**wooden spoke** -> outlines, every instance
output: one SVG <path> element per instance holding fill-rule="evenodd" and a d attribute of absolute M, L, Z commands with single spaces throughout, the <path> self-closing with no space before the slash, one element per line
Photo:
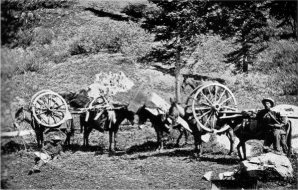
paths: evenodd
<path fill-rule="evenodd" d="M 47 112 L 45 111 L 41 112 L 40 112 L 37 114 L 35 115 L 39 115 L 38 116 Z"/>
<path fill-rule="evenodd" d="M 210 110 L 204 113 L 198 117 L 200 119 L 204 117 L 206 115 L 212 111 Z"/>
<path fill-rule="evenodd" d="M 214 102 L 218 101 L 216 100 L 217 96 L 217 92 L 218 88 L 219 87 L 215 86 L 215 91 L 214 98 Z"/>
<path fill-rule="evenodd" d="M 220 96 L 218 100 L 219 103 L 224 94 L 226 90 L 224 88 L 224 90 Z"/>
<path fill-rule="evenodd" d="M 59 118 L 62 118 L 63 120 L 63 114 L 61 115 L 58 114 L 58 112 L 53 112 L 53 114 Z"/>
<path fill-rule="evenodd" d="M 47 104 L 44 104 L 44 100 L 42 103 L 39 99 L 37 102 L 38 102 L 40 106 L 43 106 L 47 108 L 48 109 L 49 108 Z"/>
<path fill-rule="evenodd" d="M 36 108 L 37 111 L 45 111 L 49 109 L 46 108 Z"/>
<path fill-rule="evenodd" d="M 210 86 L 207 87 L 210 97 L 211 99 L 212 95 L 212 94 L 210 90 Z"/>
<path fill-rule="evenodd" d="M 206 100 L 207 100 L 210 105 L 212 105 L 212 102 L 207 98 L 203 92 L 201 92 L 201 93 Z"/>
<path fill-rule="evenodd" d="M 221 102 L 219 105 L 221 105 L 231 99 L 232 99 L 231 95 L 230 97 Z"/>
<path fill-rule="evenodd" d="M 235 111 L 238 109 L 228 106 L 221 106 L 222 108 Z"/>
<path fill-rule="evenodd" d="M 57 119 L 56 121 L 54 114 L 52 112 L 51 115 L 52 119 L 53 117 L 54 123 L 57 123 Z"/>
<path fill-rule="evenodd" d="M 53 101 L 54 105 L 52 106 L 57 105 L 59 107 L 64 106 L 63 102 L 59 102 L 62 104 L 60 105 L 54 98 Z"/>
<path fill-rule="evenodd" d="M 209 121 L 212 116 L 212 112 L 210 115 L 209 113 L 209 116 L 206 121 L 204 125 L 206 128 L 207 126 L 206 125 Z"/>
<path fill-rule="evenodd" d="M 195 108 L 196 111 L 203 110 L 208 110 L 212 108 L 208 107 L 198 107 L 200 108 Z"/>

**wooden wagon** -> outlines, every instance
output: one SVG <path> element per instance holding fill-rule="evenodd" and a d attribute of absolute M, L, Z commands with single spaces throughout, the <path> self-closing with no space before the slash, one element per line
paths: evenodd
<path fill-rule="evenodd" d="M 242 112 L 237 109 L 237 101 L 231 90 L 225 86 L 221 84 L 217 83 L 207 83 L 209 84 L 204 84 L 194 89 L 188 98 L 186 104 L 189 110 L 187 111 L 191 111 L 199 126 L 203 129 L 208 132 L 212 132 L 216 131 L 218 133 L 225 132 L 226 128 L 215 130 L 217 121 L 221 119 L 226 119 L 238 117 L 245 117 Z M 286 116 L 291 119 L 298 119 L 298 110 L 294 111 L 291 107 L 291 105 L 278 105 L 273 108 L 277 111 L 281 112 L 282 115 Z"/>
<path fill-rule="evenodd" d="M 71 118 L 71 114 L 79 114 L 86 113 L 86 122 L 89 118 L 89 111 L 93 111 L 97 112 L 97 113 L 94 119 L 95 120 L 106 110 L 112 110 L 121 108 L 123 105 L 120 104 L 117 106 L 110 103 L 105 96 L 100 96 L 92 100 L 83 108 L 79 108 L 75 110 L 71 109 L 70 108 L 66 101 L 62 96 L 57 93 L 50 90 L 41 90 L 32 96 L 29 106 L 33 114 L 33 116 L 39 124 L 49 128 L 53 128 L 58 127 L 64 122 L 68 119 Z"/>

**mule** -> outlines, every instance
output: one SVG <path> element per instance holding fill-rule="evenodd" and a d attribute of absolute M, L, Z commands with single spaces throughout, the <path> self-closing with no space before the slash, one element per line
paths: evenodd
<path fill-rule="evenodd" d="M 22 107 L 18 109 L 15 114 L 15 121 L 18 125 L 22 122 L 26 122 L 30 124 L 33 130 L 35 131 L 37 143 L 38 147 L 43 147 L 44 145 L 44 134 L 45 134 L 52 131 L 61 131 L 66 134 L 66 139 L 64 143 L 66 145 L 70 145 L 70 139 L 72 135 L 73 137 L 74 132 L 74 128 L 73 119 L 66 120 L 65 122 L 58 126 L 54 128 L 48 128 L 38 123 L 36 119 L 34 117 L 32 111 L 26 108 Z"/>
<path fill-rule="evenodd" d="M 176 147 L 180 147 L 180 140 L 182 139 L 183 135 L 185 140 L 184 144 L 181 145 L 184 146 L 188 144 L 188 139 L 189 133 L 185 128 L 180 125 L 176 125 L 178 126 L 174 126 L 173 129 L 176 129 L 179 133 L 179 135 L 176 141 L 175 146 Z"/>
<path fill-rule="evenodd" d="M 83 145 L 87 147 L 89 146 L 89 136 L 92 130 L 95 129 L 103 133 L 104 131 L 108 131 L 109 133 L 109 151 L 112 152 L 119 149 L 117 149 L 117 133 L 119 129 L 121 123 L 126 119 L 133 125 L 134 125 L 134 112 L 129 110 L 128 109 L 126 105 L 119 108 L 116 108 L 111 111 L 105 110 L 104 110 L 99 117 L 98 114 L 100 114 L 96 111 L 89 111 L 89 116 L 86 122 L 86 117 L 87 113 L 86 112 L 80 115 L 81 133 L 82 133 L 84 129 L 83 138 Z"/>
<path fill-rule="evenodd" d="M 249 140 L 265 140 L 266 135 L 266 131 L 261 127 L 258 125 L 257 120 L 244 118 L 242 117 L 237 117 L 239 118 L 230 119 L 232 118 L 227 119 L 223 119 L 218 121 L 218 125 L 223 127 L 228 126 L 233 129 L 234 133 L 238 138 L 239 142 L 237 146 L 238 155 L 240 159 L 241 160 L 245 160 L 247 159 L 246 152 L 246 146 L 245 142 Z M 291 141 L 292 137 L 291 133 L 292 129 L 292 125 L 290 121 L 289 121 L 286 126 L 286 137 L 287 151 L 286 153 L 288 157 L 290 156 L 291 148 Z M 242 148 L 243 156 L 242 155 L 240 149 L 241 148 Z"/>
<path fill-rule="evenodd" d="M 192 134 L 194 138 L 194 149 L 197 154 L 198 152 L 198 156 L 200 156 L 202 153 L 202 142 L 201 136 L 207 133 L 206 131 L 205 131 L 200 127 L 197 124 L 196 120 L 192 114 L 193 113 L 187 112 L 186 111 L 184 115 L 181 115 L 177 106 L 177 103 L 171 100 L 171 105 L 168 112 L 168 117 L 171 118 L 173 127 L 174 126 L 178 126 L 183 127 L 178 123 L 176 122 L 179 116 L 183 119 L 188 123 L 189 127 L 192 131 Z M 186 130 L 185 128 L 184 130 Z"/>
<path fill-rule="evenodd" d="M 194 138 L 194 144 L 195 148 L 193 149 L 198 153 L 199 157 L 202 153 L 202 141 L 201 137 L 207 133 L 207 131 L 203 130 L 198 124 L 196 120 L 193 115 L 193 113 L 189 111 L 189 113 L 187 108 L 185 108 L 185 113 L 183 116 L 180 112 L 178 108 L 177 103 L 170 99 L 171 105 L 169 109 L 168 115 L 170 115 L 168 117 L 172 119 L 173 123 L 172 125 L 182 128 L 181 132 L 182 131 L 186 131 L 186 129 L 176 122 L 179 116 L 183 119 L 188 123 L 189 127 L 192 131 L 192 134 Z M 232 129 L 233 128 L 226 128 L 228 129 L 221 133 L 225 133 L 228 137 L 230 141 L 230 150 L 228 154 L 231 155 L 233 151 L 233 148 L 235 140 L 235 135 Z"/>
<path fill-rule="evenodd" d="M 169 134 L 170 133 L 169 129 L 170 130 L 168 126 L 171 124 L 166 120 L 166 115 L 161 113 L 159 114 L 155 114 L 148 110 L 146 106 L 144 105 L 137 110 L 136 114 L 135 123 L 138 123 L 138 125 L 142 125 L 148 120 L 150 121 L 157 135 L 157 145 L 158 145 L 156 150 L 160 150 L 164 149 L 164 143 L 165 139 L 164 134 L 165 133 Z M 158 108 L 153 108 L 156 109 Z M 157 111 L 159 110 L 154 110 Z"/>

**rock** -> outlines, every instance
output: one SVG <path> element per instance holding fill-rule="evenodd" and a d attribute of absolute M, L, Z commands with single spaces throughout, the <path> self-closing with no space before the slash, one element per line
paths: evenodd
<path fill-rule="evenodd" d="M 248 178 L 267 179 L 285 178 L 289 178 L 293 177 L 293 169 L 290 161 L 287 157 L 283 155 L 279 155 L 272 153 L 267 153 L 259 156 L 250 158 L 249 160 L 243 161 L 239 164 L 240 168 L 239 169 L 236 173 L 235 175 L 238 177 L 243 178 Z"/>
<path fill-rule="evenodd" d="M 209 172 L 205 173 L 203 177 L 201 178 L 207 181 L 210 181 L 212 177 L 212 173 L 214 172 L 211 171 L 207 171 Z"/>

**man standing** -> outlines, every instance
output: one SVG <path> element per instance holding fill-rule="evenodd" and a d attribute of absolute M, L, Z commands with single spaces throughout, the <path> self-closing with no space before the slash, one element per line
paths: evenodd
<path fill-rule="evenodd" d="M 276 152 L 281 153 L 283 149 L 284 153 L 286 153 L 288 149 L 287 145 L 286 144 L 286 129 L 285 129 L 288 122 L 288 121 L 287 117 L 285 117 L 281 116 L 279 112 L 276 112 L 270 109 L 275 106 L 274 105 L 274 100 L 270 98 L 266 98 L 262 100 L 262 104 L 264 105 L 264 109 L 258 112 L 256 116 L 257 121 L 259 125 L 259 126 L 263 128 L 266 136 L 265 135 L 264 148 L 264 152 L 268 152 L 270 146 L 273 142 L 273 148 Z"/>
<path fill-rule="evenodd" d="M 57 159 L 60 154 L 62 153 L 63 149 L 61 143 L 62 142 L 60 137 L 56 136 L 54 136 L 41 150 L 41 152 L 34 152 L 35 156 L 36 154 L 35 160 L 35 164 L 33 168 L 29 171 L 29 175 L 36 172 L 40 172 L 40 168 L 44 165 L 51 160 L 53 160 Z"/>

